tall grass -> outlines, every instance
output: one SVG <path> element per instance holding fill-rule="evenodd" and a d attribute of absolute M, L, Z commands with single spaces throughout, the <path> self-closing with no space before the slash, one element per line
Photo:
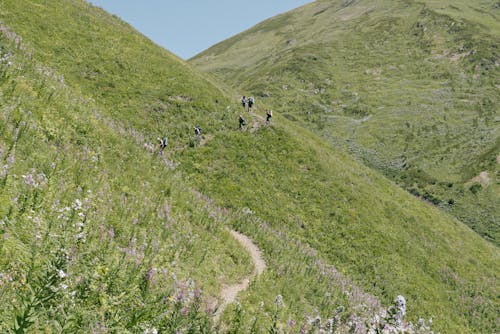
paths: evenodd
<path fill-rule="evenodd" d="M 442 2 L 426 1 L 411 3 L 404 1 L 366 1 L 360 2 L 319 1 L 266 21 L 205 51 L 191 60 L 192 64 L 211 72 L 245 92 L 254 94 L 277 112 L 320 135 L 336 147 L 340 147 L 367 165 L 381 172 L 415 195 L 438 206 L 461 220 L 489 241 L 498 244 L 500 212 L 498 208 L 498 140 L 498 64 L 499 18 L 493 2 L 446 1 Z M 482 172 L 489 172 L 491 183 L 481 186 L 473 179 Z M 253 42 L 253 51 L 249 52 L 247 40 Z"/>
<path fill-rule="evenodd" d="M 263 251 L 270 269 L 251 284 L 249 290 L 240 296 L 241 305 L 233 319 L 231 308 L 221 317 L 220 331 L 254 327 L 255 331 L 284 331 L 288 322 L 302 323 L 307 317 L 333 320 L 344 307 L 338 323 L 346 324 L 351 314 L 367 320 L 374 300 L 388 307 L 397 295 L 404 295 L 408 304 L 408 319 L 415 323 L 419 317 L 434 318 L 438 330 L 470 332 L 495 329 L 498 251 L 448 216 L 399 190 L 394 184 L 277 115 L 271 127 L 261 126 L 259 118 L 249 117 L 252 126 L 243 132 L 236 129 L 240 108 L 229 89 L 216 87 L 215 82 L 139 35 L 123 22 L 81 1 L 4 1 L 1 5 L 2 21 L 22 36 L 27 52 L 8 47 L 19 59 L 2 80 L 2 116 L 7 120 L 1 131 L 4 165 L 1 210 L 4 235 L 0 271 L 6 276 L 2 300 L 12 301 L 1 315 L 3 330 L 14 330 L 16 311 L 25 327 L 36 331 L 56 327 L 54 321 L 68 321 L 84 331 L 168 331 L 175 327 L 187 332 L 203 332 L 222 285 L 237 282 L 252 272 L 250 260 L 222 226 L 235 226 L 253 239 Z M 18 298 L 15 291 L 45 291 L 47 286 L 61 289 L 48 303 L 38 303 L 46 296 L 30 292 Z M 167 133 L 170 141 L 162 157 L 155 154 L 154 139 Z M 204 128 L 204 144 L 192 145 L 194 125 Z M 211 207 L 190 189 L 194 188 L 214 200 L 218 207 Z M 59 306 L 72 314 L 57 318 Z M 285 307 L 275 305 L 277 295 L 282 295 Z M 265 108 L 257 99 L 256 114 Z M 313 326 L 326 327 L 324 319 Z M 75 290 L 75 306 L 69 306 Z M 200 300 L 197 288 L 203 289 Z"/>
<path fill-rule="evenodd" d="M 16 333 L 49 331 L 62 332 L 143 332 L 154 327 L 159 330 L 208 328 L 211 314 L 207 302 L 210 298 L 217 300 L 221 286 L 238 280 L 252 269 L 249 257 L 222 227 L 228 223 L 223 215 L 207 209 L 156 153 L 151 153 L 136 143 L 140 136 L 123 136 L 123 125 L 117 121 L 107 121 L 95 103 L 71 90 L 56 71 L 42 66 L 22 49 L 15 34 L 2 25 L 0 79 L 1 104 L 0 155 L 2 170 L 0 177 L 0 297 L 3 306 L 0 311 L 0 332 Z"/>

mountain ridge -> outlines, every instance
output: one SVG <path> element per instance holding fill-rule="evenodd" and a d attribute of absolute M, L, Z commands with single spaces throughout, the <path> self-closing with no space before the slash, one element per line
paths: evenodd
<path fill-rule="evenodd" d="M 500 26 L 490 17 L 499 17 L 494 1 L 470 4 L 466 2 L 404 1 L 318 1 L 264 22 L 199 54 L 190 60 L 192 64 L 256 96 L 289 119 L 296 121 L 321 135 L 333 145 L 341 147 L 360 161 L 390 177 L 408 191 L 437 205 L 459 218 L 488 240 L 497 245 L 500 214 L 496 208 L 498 201 L 498 164 L 494 163 L 498 152 L 498 88 L 499 57 L 497 49 Z M 472 180 L 482 172 L 489 172 L 491 182 L 478 188 Z"/>

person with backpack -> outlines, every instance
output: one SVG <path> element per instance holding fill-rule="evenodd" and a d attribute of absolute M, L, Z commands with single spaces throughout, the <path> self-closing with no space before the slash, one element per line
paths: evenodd
<path fill-rule="evenodd" d="M 246 125 L 246 121 L 241 114 L 240 116 L 239 114 L 239 128 L 240 130 L 243 129 L 243 126 Z"/>
<path fill-rule="evenodd" d="M 248 112 L 252 112 L 252 107 L 254 103 L 254 99 L 252 95 L 251 97 L 249 97 L 247 101 L 248 101 Z"/>
<path fill-rule="evenodd" d="M 242 106 L 245 111 L 246 108 L 247 100 L 245 96 L 242 96 L 241 101 Z"/>
<path fill-rule="evenodd" d="M 160 152 L 158 153 L 163 154 L 163 150 L 165 149 L 168 143 L 168 137 L 165 136 L 163 139 L 159 138 L 157 138 L 157 139 L 159 143 L 160 151 Z"/>
<path fill-rule="evenodd" d="M 266 124 L 269 125 L 270 125 L 270 123 L 272 116 L 272 110 L 267 110 L 266 113 Z"/>
<path fill-rule="evenodd" d="M 195 131 L 195 135 L 198 136 L 202 135 L 201 134 L 202 129 L 201 128 L 200 126 L 195 126 L 194 131 Z"/>

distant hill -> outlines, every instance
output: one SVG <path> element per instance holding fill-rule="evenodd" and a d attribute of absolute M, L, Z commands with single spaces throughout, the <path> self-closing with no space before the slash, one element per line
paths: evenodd
<path fill-rule="evenodd" d="M 0 332 L 176 332 L 260 332 L 306 326 L 311 318 L 363 327 L 400 294 L 406 297 L 409 321 L 417 322 L 419 317 L 434 319 L 433 328 L 445 332 L 497 331 L 499 248 L 484 240 L 455 218 L 401 190 L 394 183 L 323 140 L 315 134 L 278 115 L 270 127 L 264 124 L 260 97 L 254 115 L 241 110 L 235 90 L 163 50 L 117 18 L 81 0 L 8 0 L 0 2 L 0 109 L 2 120 L 0 124 L 0 303 Z M 231 236 L 227 228 L 236 229 L 248 236 L 260 247 L 268 268 L 239 297 L 240 304 L 227 308 L 218 327 L 212 320 L 222 286 L 239 282 L 253 271 L 249 256 Z M 158 154 L 157 136 L 170 138 L 162 157 Z M 237 130 L 239 113 L 249 121 L 245 130 Z M 196 137 L 192 129 L 199 124 L 204 136 Z"/>
<path fill-rule="evenodd" d="M 415 195 L 451 213 L 488 240 L 498 245 L 500 236 L 500 115 L 499 111 L 500 81 L 500 6 L 497 1 L 447 1 L 321 0 L 265 21 L 246 31 L 214 46 L 191 59 L 191 63 L 240 89 L 241 94 L 254 94 L 259 102 L 272 106 L 276 113 L 307 127 L 327 140 L 334 146 L 342 148 L 370 167 L 377 169 Z"/>

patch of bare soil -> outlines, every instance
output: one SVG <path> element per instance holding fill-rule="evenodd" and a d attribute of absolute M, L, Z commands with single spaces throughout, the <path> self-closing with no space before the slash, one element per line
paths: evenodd
<path fill-rule="evenodd" d="M 203 146 L 207 144 L 207 142 L 208 142 L 214 138 L 214 135 L 210 134 L 208 135 L 203 135 L 200 140 L 200 146 Z"/>
<path fill-rule="evenodd" d="M 239 292 L 246 290 L 249 286 L 250 280 L 253 276 L 259 276 L 264 271 L 266 267 L 266 263 L 263 259 L 261 251 L 258 248 L 248 237 L 231 229 L 230 233 L 243 247 L 250 255 L 254 264 L 254 271 L 250 276 L 246 277 L 239 283 L 223 287 L 221 294 L 222 303 L 221 303 L 213 317 L 217 320 L 223 312 L 227 306 L 235 301 L 237 296 Z"/>
<path fill-rule="evenodd" d="M 483 171 L 477 176 L 475 177 L 470 181 L 475 182 L 480 184 L 484 187 L 486 187 L 490 184 L 490 180 L 489 175 L 487 171 Z"/>

